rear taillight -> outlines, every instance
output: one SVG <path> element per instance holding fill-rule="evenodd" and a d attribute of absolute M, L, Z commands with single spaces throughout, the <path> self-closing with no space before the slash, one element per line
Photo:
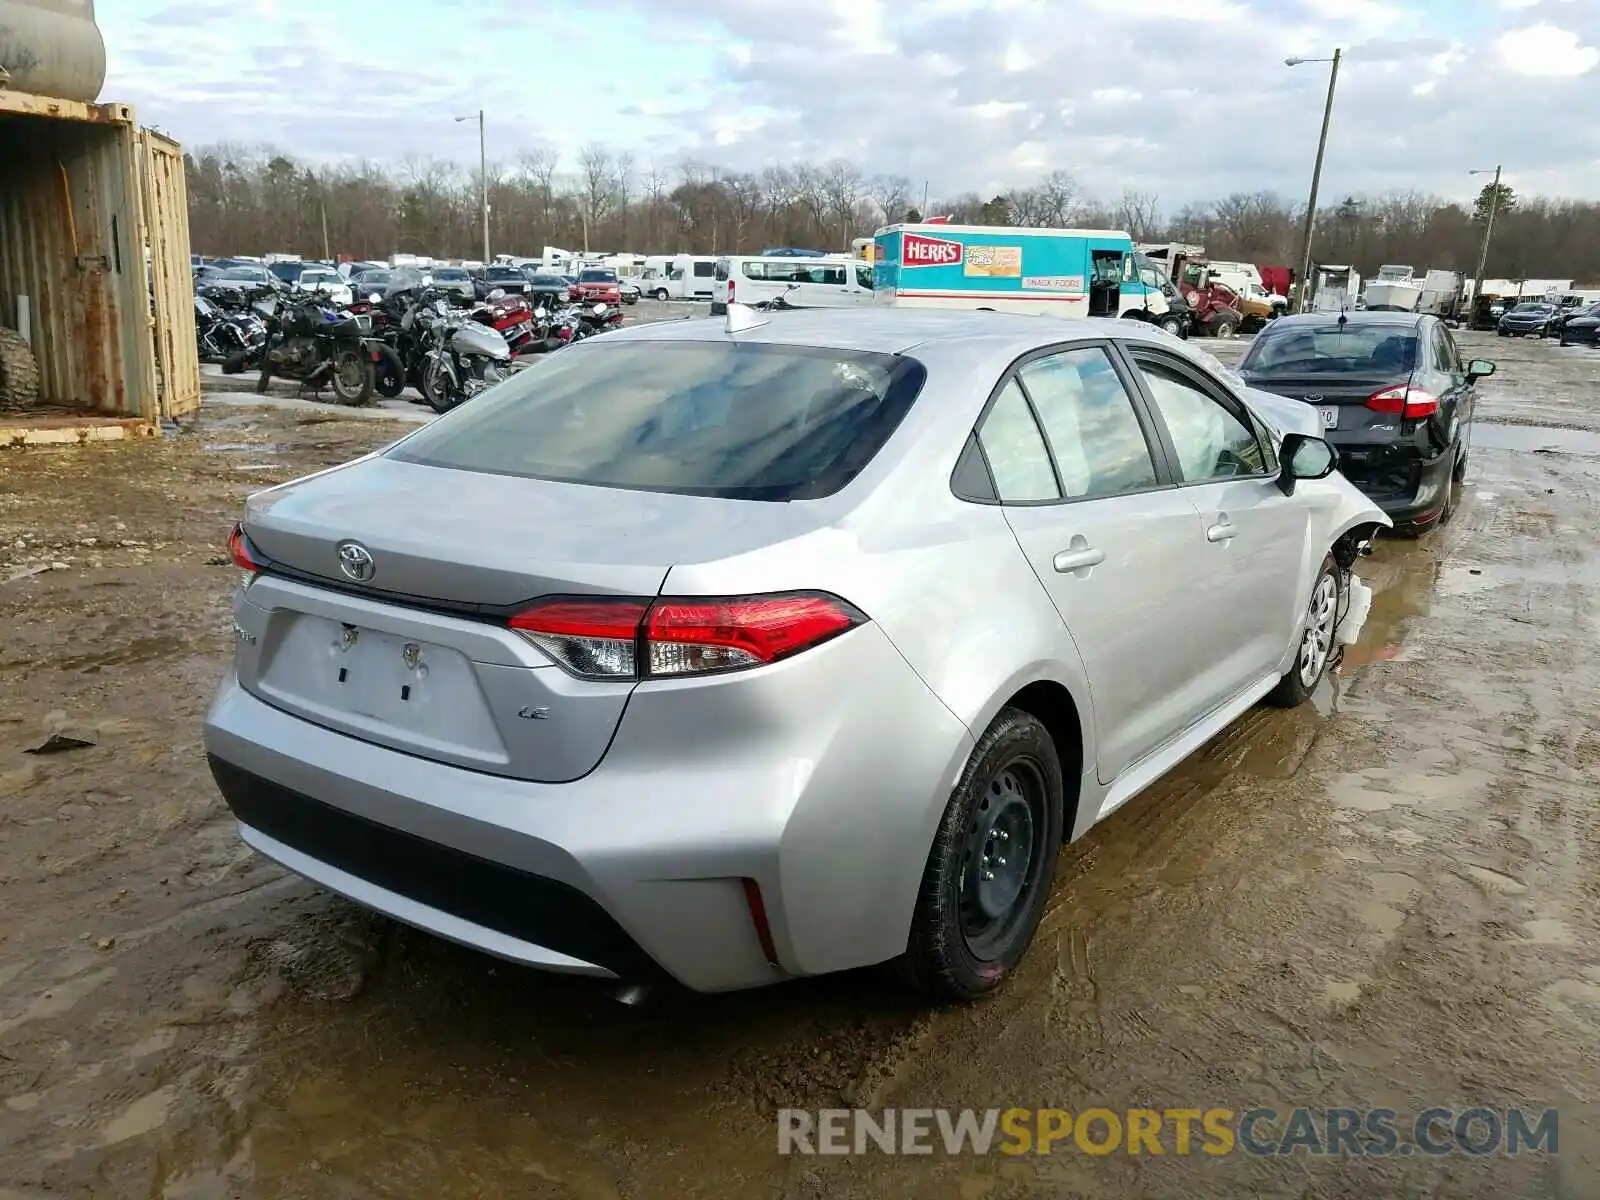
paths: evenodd
<path fill-rule="evenodd" d="M 1439 397 L 1423 389 L 1406 386 L 1396 386 L 1376 392 L 1366 400 L 1366 408 L 1382 413 L 1398 415 L 1405 419 L 1416 419 L 1437 413 L 1439 406 Z"/>
<path fill-rule="evenodd" d="M 587 678 L 636 678 L 639 630 L 648 608 L 648 602 L 563 598 L 547 600 L 511 617 L 509 625 L 545 651 L 572 674 Z"/>
<path fill-rule="evenodd" d="M 263 569 L 266 562 L 257 553 L 242 529 L 242 525 L 236 524 L 230 534 L 228 540 L 228 549 L 233 564 L 241 573 L 240 586 L 248 586 Z"/>
<path fill-rule="evenodd" d="M 547 599 L 513 616 L 508 623 L 571 673 L 584 678 L 619 680 L 692 676 L 738 670 L 772 663 L 805 651 L 865 622 L 866 616 L 847 603 L 826 593 L 788 593 L 762 596 L 715 598 L 681 597 L 651 601 L 563 597 Z"/>

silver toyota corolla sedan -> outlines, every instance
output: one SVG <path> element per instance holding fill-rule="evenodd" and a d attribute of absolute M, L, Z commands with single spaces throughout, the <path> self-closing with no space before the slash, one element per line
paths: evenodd
<path fill-rule="evenodd" d="M 713 992 L 890 961 L 932 995 L 971 998 L 996 988 L 1025 952 L 1047 902 L 1060 844 L 1085 832 L 1258 702 L 1300 704 L 1359 628 L 1372 594 L 1350 570 L 1387 518 L 1339 474 L 1312 409 L 1248 391 L 1212 359 L 1141 323 L 891 309 L 756 314 L 736 306 L 732 318 L 629 328 L 567 349 L 376 454 L 254 495 L 234 536 L 236 660 L 204 723 L 211 768 L 248 844 L 296 873 L 404 922 L 523 964 Z"/>

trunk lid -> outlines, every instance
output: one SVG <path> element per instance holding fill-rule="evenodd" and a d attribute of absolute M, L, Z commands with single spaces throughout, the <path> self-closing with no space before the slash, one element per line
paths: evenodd
<path fill-rule="evenodd" d="M 1395 415 L 1366 408 L 1367 400 L 1376 393 L 1391 388 L 1409 386 L 1412 372 L 1358 376 L 1309 373 L 1303 375 L 1262 377 L 1252 373 L 1242 373 L 1242 377 L 1250 388 L 1306 403 L 1317 409 L 1325 435 L 1349 435 L 1361 441 L 1390 441 L 1397 436 L 1399 420 Z"/>
<path fill-rule="evenodd" d="M 634 684 L 575 679 L 505 623 L 510 614 L 540 596 L 564 594 L 654 597 L 672 565 L 716 560 L 805 534 L 826 523 L 816 505 L 763 503 L 566 484 L 412 464 L 374 456 L 251 497 L 244 525 L 249 542 L 270 565 L 237 599 L 237 666 L 241 685 L 263 701 L 320 725 L 400 751 L 477 770 L 544 782 L 567 782 L 591 771 L 606 752 Z M 366 556 L 340 557 L 353 542 Z"/>

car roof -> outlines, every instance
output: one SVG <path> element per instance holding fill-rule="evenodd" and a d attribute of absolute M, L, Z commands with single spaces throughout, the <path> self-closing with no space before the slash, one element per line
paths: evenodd
<path fill-rule="evenodd" d="M 729 337 L 744 342 L 821 347 L 877 353 L 901 353 L 929 343 L 983 342 L 986 348 L 1018 354 L 1064 342 L 1109 338 L 1144 341 L 1183 353 L 1183 342 L 1138 320 L 1078 319 L 966 310 L 843 308 L 763 312 L 764 324 L 730 336 L 724 318 L 681 319 L 623 328 L 607 335 L 605 341 L 716 340 Z"/>
<path fill-rule="evenodd" d="M 1429 319 L 1429 315 L 1411 312 L 1380 310 L 1350 310 L 1341 314 L 1320 312 L 1287 315 L 1276 319 L 1267 328 L 1271 330 L 1300 327 L 1330 327 L 1339 323 L 1341 317 L 1346 318 L 1349 326 L 1403 326 L 1418 327 Z"/>

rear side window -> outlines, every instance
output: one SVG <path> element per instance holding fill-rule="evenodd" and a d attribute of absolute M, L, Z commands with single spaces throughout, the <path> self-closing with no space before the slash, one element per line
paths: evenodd
<path fill-rule="evenodd" d="M 714 276 L 715 272 L 715 264 L 704 262 L 696 262 L 693 266 L 693 276 L 703 278 L 710 278 Z"/>
<path fill-rule="evenodd" d="M 1060 499 L 1060 491 L 1046 446 L 1025 396 L 1014 378 L 1007 383 L 990 408 L 978 431 L 978 437 L 1001 503 L 1038 503 Z"/>
<path fill-rule="evenodd" d="M 629 342 L 598 339 L 553 357 L 425 428 L 388 453 L 396 459 L 439 467 L 637 490 L 768 501 L 812 500 L 837 492 L 871 461 L 902 420 L 927 378 L 922 364 L 908 357 L 814 348 L 727 342 Z"/>

